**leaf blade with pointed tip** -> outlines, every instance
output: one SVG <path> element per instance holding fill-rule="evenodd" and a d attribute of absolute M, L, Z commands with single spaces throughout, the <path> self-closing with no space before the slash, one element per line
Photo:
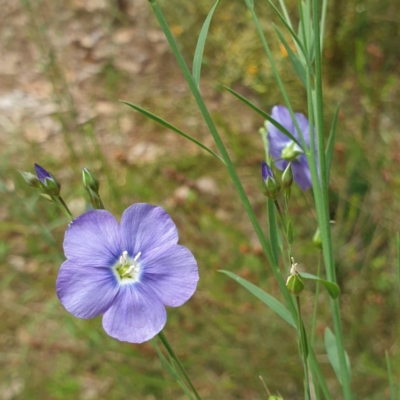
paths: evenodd
<path fill-rule="evenodd" d="M 205 21 L 200 32 L 196 47 L 193 61 L 192 72 L 193 80 L 198 88 L 200 83 L 201 69 L 202 63 L 205 44 L 208 33 L 209 28 L 213 14 L 218 5 L 221 0 L 217 0 L 207 16 Z"/>
<path fill-rule="evenodd" d="M 342 384 L 341 379 L 340 364 L 339 360 L 338 353 L 336 338 L 332 331 L 327 327 L 325 330 L 324 339 L 325 345 L 327 352 L 328 358 L 333 369 L 340 383 Z M 351 375 L 351 371 L 350 360 L 346 351 L 345 356 L 346 366 L 349 372 L 349 376 Z"/>
<path fill-rule="evenodd" d="M 233 90 L 225 86 L 221 86 L 227 90 L 245 104 L 262 116 L 273 125 L 277 128 L 284 134 L 297 144 L 301 149 L 303 147 L 302 146 L 300 142 L 285 128 L 266 113 L 260 109 L 248 100 Z"/>
<path fill-rule="evenodd" d="M 323 284 L 331 298 L 335 299 L 339 296 L 340 292 L 340 288 L 339 287 L 336 283 L 320 278 L 319 277 L 312 274 L 307 273 L 303 272 L 299 272 L 299 274 L 302 278 L 317 281 Z"/>
<path fill-rule="evenodd" d="M 166 121 L 152 113 L 146 110 L 139 106 L 132 103 L 126 101 L 120 100 L 123 103 L 134 109 L 163 126 L 177 133 L 182 136 L 191 141 L 217 158 L 225 164 L 224 160 L 218 155 L 210 149 L 189 135 L 185 134 L 185 133 Z"/>
<path fill-rule="evenodd" d="M 255 285 L 229 271 L 223 270 L 218 271 L 227 275 L 238 282 L 240 284 L 256 297 L 259 299 L 293 327 L 297 328 L 292 316 L 286 307 L 276 299 Z"/>
<path fill-rule="evenodd" d="M 285 48 L 287 52 L 292 65 L 295 72 L 302 83 L 305 88 L 307 84 L 307 82 L 306 71 L 303 64 L 301 62 L 297 56 L 293 51 L 287 42 L 283 35 L 278 28 L 274 25 L 275 30 L 281 42 Z"/>

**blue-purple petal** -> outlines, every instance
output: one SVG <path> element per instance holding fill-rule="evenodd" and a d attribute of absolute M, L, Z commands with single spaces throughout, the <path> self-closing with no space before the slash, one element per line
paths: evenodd
<path fill-rule="evenodd" d="M 92 210 L 80 216 L 71 223 L 66 232 L 64 240 L 64 251 L 67 259 L 81 266 L 102 267 L 111 267 L 119 258 L 124 250 L 121 247 L 121 229 L 113 215 L 107 211 L 103 210 Z"/>
<path fill-rule="evenodd" d="M 165 308 L 161 301 L 153 291 L 148 286 L 139 283 L 132 285 L 123 285 L 113 304 L 103 316 L 103 327 L 107 334 L 121 341 L 133 343 L 141 343 L 151 339 L 162 330 L 166 322 L 167 317 Z"/>
<path fill-rule="evenodd" d="M 178 234 L 176 226 L 168 214 L 160 207 L 144 203 L 137 203 L 126 209 L 122 216 L 121 223 L 121 227 L 124 249 L 133 257 L 140 252 L 143 254 L 148 250 L 165 245 L 168 246 L 178 243 Z"/>
<path fill-rule="evenodd" d="M 306 157 L 303 153 L 296 161 L 292 162 L 292 169 L 294 181 L 298 184 L 300 188 L 304 191 L 308 190 L 312 186 L 311 175 L 308 163 Z"/>
<path fill-rule="evenodd" d="M 61 302 L 68 312 L 79 318 L 87 319 L 95 317 L 107 311 L 112 304 L 119 290 L 119 286 L 115 277 L 111 269 L 105 268 L 99 268 L 83 267 L 67 260 L 62 265 L 60 269 L 56 284 L 57 294 Z"/>
<path fill-rule="evenodd" d="M 163 304 L 168 306 L 175 307 L 182 305 L 193 295 L 196 289 L 199 278 L 197 263 L 192 253 L 186 247 L 179 245 L 174 245 L 168 248 L 163 247 L 150 251 L 143 259 L 143 274 L 140 281 L 145 285 L 151 287 Z"/>
<path fill-rule="evenodd" d="M 310 146 L 309 122 L 310 121 L 301 113 L 295 113 L 295 116 L 298 123 L 300 129 L 303 135 L 303 137 L 308 147 Z M 296 128 L 294 128 L 295 130 L 295 137 L 298 138 L 300 143 L 302 142 L 299 138 L 299 136 Z"/>
<path fill-rule="evenodd" d="M 35 163 L 34 166 L 38 178 L 44 185 L 47 177 L 48 178 L 52 179 L 52 178 L 49 172 L 39 165 Z"/>

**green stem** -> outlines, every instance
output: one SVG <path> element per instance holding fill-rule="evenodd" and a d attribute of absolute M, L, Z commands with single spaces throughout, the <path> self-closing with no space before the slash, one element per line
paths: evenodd
<path fill-rule="evenodd" d="M 311 336 L 311 346 L 313 349 L 315 338 L 316 324 L 318 308 L 318 303 L 320 287 L 320 283 L 321 282 L 317 281 L 316 286 L 314 305 L 312 321 Z M 321 261 L 321 256 L 319 253 L 318 258 L 317 276 L 320 277 Z"/>
<path fill-rule="evenodd" d="M 318 217 L 321 231 L 324 259 L 328 281 L 336 282 L 336 275 L 335 271 L 329 218 L 328 197 L 328 186 L 326 168 L 324 132 L 323 109 L 322 71 L 320 38 L 319 15 L 319 0 L 312 0 L 313 14 L 314 41 L 315 61 L 315 91 L 314 104 L 317 139 L 319 167 L 319 175 L 313 177 L 313 185 L 318 186 L 316 191 L 320 193 L 320 207 L 317 207 Z M 346 362 L 340 313 L 339 300 L 330 299 L 334 328 L 337 344 L 339 362 L 344 399 L 347 400 L 351 399 L 350 377 Z"/>
<path fill-rule="evenodd" d="M 191 389 L 197 400 L 201 400 L 201 398 L 198 393 L 191 381 L 184 368 L 179 359 L 176 355 L 165 336 L 163 332 L 161 331 L 158 335 L 158 336 L 168 353 L 171 357 L 176 363 L 183 376 L 184 376 Z"/>
<path fill-rule="evenodd" d="M 59 197 L 52 197 L 53 200 L 64 213 L 71 221 L 73 220 L 73 216 L 71 212 L 68 207 L 64 201 L 61 196 L 57 196 Z"/>
<path fill-rule="evenodd" d="M 196 84 L 187 66 L 164 17 L 161 10 L 158 5 L 156 0 L 149 0 L 158 21 L 164 33 L 175 56 L 179 66 L 183 74 L 194 97 L 200 111 L 209 130 L 226 165 L 229 174 L 234 184 L 250 220 L 259 239 L 264 252 L 272 268 L 273 273 L 278 283 L 279 287 L 292 314 L 295 318 L 297 312 L 289 292 L 286 287 L 285 282 L 280 274 L 279 266 L 275 262 L 271 249 L 267 242 L 263 232 L 255 215 L 249 200 L 239 179 L 232 162 L 222 141 L 206 106 L 203 100 Z"/>
<path fill-rule="evenodd" d="M 299 337 L 299 345 L 301 350 L 301 354 L 303 362 L 304 374 L 305 384 L 305 388 L 306 400 L 310 400 L 311 396 L 310 395 L 310 386 L 308 366 L 308 347 L 305 329 L 302 319 L 301 312 L 300 297 L 296 295 L 296 299 L 298 310 L 298 315 Z"/>

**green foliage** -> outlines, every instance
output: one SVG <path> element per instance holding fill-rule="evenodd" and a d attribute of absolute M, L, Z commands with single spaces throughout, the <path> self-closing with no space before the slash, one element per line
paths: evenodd
<path fill-rule="evenodd" d="M 156 353 L 149 345 L 132 346 L 111 340 L 102 332 L 100 319 L 82 321 L 70 317 L 56 299 L 54 284 L 62 257 L 61 243 L 68 220 L 24 183 L 16 170 L 31 170 L 34 162 L 44 163 L 62 182 L 62 194 L 76 216 L 90 207 L 80 182 L 80 167 L 88 167 L 101 181 L 101 196 L 107 208 L 118 214 L 132 202 L 145 201 L 164 206 L 177 222 L 182 243 L 192 249 L 200 263 L 201 279 L 198 292 L 186 306 L 170 310 L 166 333 L 205 399 L 263 399 L 266 395 L 258 380 L 259 371 L 265 371 L 270 389 L 288 399 L 301 396 L 302 379 L 292 330 L 261 302 L 255 301 L 237 284 L 216 271 L 222 269 L 264 289 L 282 301 L 269 269 L 221 162 L 167 131 L 170 127 L 155 124 L 117 102 L 118 98 L 127 99 L 163 117 L 216 153 L 177 69 L 146 7 L 139 7 L 125 14 L 127 25 L 119 26 L 109 9 L 85 10 L 73 2 L 23 2 L 26 7 L 12 11 L 3 31 L 7 59 L 18 69 L 4 88 L 32 90 L 20 103 L 27 107 L 19 120 L 6 114 L 1 119 L 0 212 L 0 276 L 2 372 L 0 379 L 1 393 L 23 399 L 64 399 L 89 398 L 126 399 L 127 393 L 134 399 L 179 399 L 183 391 L 164 371 Z M 393 344 L 398 338 L 398 277 L 395 236 L 399 230 L 398 115 L 398 63 L 396 19 L 397 2 L 369 1 L 361 5 L 354 1 L 331 3 L 326 26 L 325 65 L 326 127 L 337 124 L 335 146 L 332 139 L 326 149 L 327 161 L 332 160 L 330 210 L 336 222 L 331 227 L 344 316 L 345 345 L 352 359 L 352 383 L 359 398 L 377 399 L 389 396 L 384 350 L 391 349 L 393 380 L 399 375 L 399 354 Z M 283 103 L 244 2 L 223 2 L 214 12 L 201 64 L 202 90 L 210 107 L 264 231 L 268 232 L 264 200 L 259 187 L 259 166 L 264 150 L 257 132 L 273 105 Z M 293 55 L 301 58 L 301 52 L 291 46 L 292 35 L 271 9 L 256 2 L 258 16 L 295 111 L 306 112 L 305 92 L 293 69 Z M 186 60 L 192 61 L 199 33 L 214 1 L 161 1 Z M 315 251 L 310 241 L 317 224 L 311 207 L 312 197 L 292 187 L 291 206 L 295 238 L 293 249 L 310 272 L 316 274 Z M 51 99 L 50 120 L 60 127 L 41 138 L 48 125 L 35 125 L 33 109 L 45 110 L 41 102 L 30 110 L 28 106 L 37 89 L 40 99 Z M 258 117 L 232 95 L 212 91 L 213 84 L 225 84 L 264 113 Z M 327 321 L 330 317 L 328 294 L 321 292 L 318 320 Z M 312 294 L 304 290 L 303 315 L 307 330 L 311 316 Z M 79 41 L 104 28 L 99 44 L 87 48 Z M 315 343 L 322 354 L 324 324 L 317 325 Z M 280 44 L 271 21 L 275 22 L 292 52 Z M 328 382 L 335 398 L 339 398 L 339 386 L 333 378 Z M 77 38 L 65 45 L 73 27 L 78 27 Z M 273 252 L 275 261 L 281 253 L 277 236 Z M 25 55 L 15 64 L 11 48 Z M 297 1 L 288 4 L 288 13 L 293 17 Z M 128 42 L 125 36 L 128 27 L 135 27 Z M 338 113 L 327 105 L 342 103 Z"/>

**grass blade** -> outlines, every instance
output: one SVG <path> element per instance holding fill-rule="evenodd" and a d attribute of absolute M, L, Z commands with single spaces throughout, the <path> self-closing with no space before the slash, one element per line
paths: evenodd
<path fill-rule="evenodd" d="M 192 69 L 192 73 L 193 79 L 198 88 L 200 83 L 201 70 L 203 55 L 206 40 L 211 20 L 215 10 L 221 0 L 217 0 L 207 16 L 207 17 L 202 27 L 197 43 L 195 51 Z"/>
<path fill-rule="evenodd" d="M 223 270 L 218 271 L 227 275 L 238 282 L 240 284 L 256 297 L 259 299 L 271 309 L 292 326 L 296 329 L 296 325 L 293 319 L 291 314 L 285 306 L 272 296 L 267 293 L 255 285 L 229 271 Z"/>
<path fill-rule="evenodd" d="M 385 351 L 385 355 L 387 368 L 389 385 L 390 391 L 390 400 L 396 400 L 396 393 L 395 386 L 393 381 L 393 377 L 392 373 L 390 360 L 389 355 L 387 351 Z"/>
<path fill-rule="evenodd" d="M 303 148 L 303 147 L 299 141 L 285 128 L 266 113 L 260 109 L 248 100 L 233 90 L 225 86 L 221 86 L 224 88 L 252 109 L 262 116 L 278 129 L 282 131 L 281 132 L 287 136 L 293 141 L 301 148 Z"/>
<path fill-rule="evenodd" d="M 155 115 L 139 106 L 129 102 L 120 100 L 125 104 L 153 120 L 167 128 L 177 133 L 182 136 L 191 141 L 217 158 L 225 164 L 224 160 L 218 155 L 200 142 L 193 138 L 161 118 Z"/>
<path fill-rule="evenodd" d="M 301 62 L 297 56 L 291 48 L 278 28 L 274 25 L 274 28 L 280 40 L 285 48 L 292 63 L 293 68 L 305 88 L 306 86 L 306 71 L 303 64 Z"/>
<path fill-rule="evenodd" d="M 335 373 L 340 383 L 342 384 L 341 377 L 340 363 L 338 355 L 338 350 L 336 338 L 332 331 L 328 328 L 326 328 L 324 337 L 325 345 L 327 352 L 328 358 Z M 345 356 L 346 366 L 348 370 L 348 375 L 350 378 L 350 361 L 347 352 L 345 352 Z"/>

